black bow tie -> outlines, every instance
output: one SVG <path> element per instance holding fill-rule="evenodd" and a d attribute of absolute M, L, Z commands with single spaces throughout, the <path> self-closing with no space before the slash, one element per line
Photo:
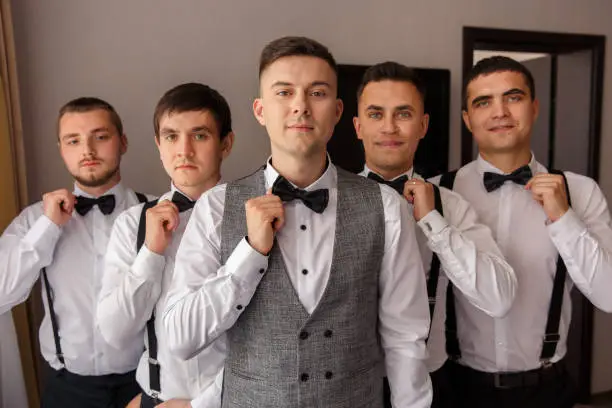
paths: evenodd
<path fill-rule="evenodd" d="M 510 181 L 521 185 L 525 185 L 532 178 L 532 174 L 531 170 L 528 165 L 526 165 L 519 168 L 510 174 L 506 175 L 495 173 L 489 172 L 485 172 L 483 178 L 483 183 L 487 192 L 491 192 L 497 189 L 503 185 L 506 181 Z"/>
<path fill-rule="evenodd" d="M 106 215 L 112 213 L 115 207 L 115 196 L 111 194 L 109 195 L 105 195 L 98 198 L 90 198 L 82 196 L 77 196 L 76 199 L 75 209 L 79 215 L 84 216 L 91 210 L 94 205 L 98 205 L 101 212 Z"/>
<path fill-rule="evenodd" d="M 182 194 L 177 191 L 176 190 L 173 194 L 172 199 L 171 201 L 176 205 L 180 213 L 187 210 L 192 209 L 195 204 L 195 201 L 190 200 L 189 198 Z"/>
<path fill-rule="evenodd" d="M 388 185 L 396 191 L 401 195 L 403 195 L 404 187 L 405 184 L 408 180 L 408 176 L 404 175 L 391 181 L 388 181 L 384 179 L 377 174 L 369 171 L 367 178 L 368 178 L 382 184 Z"/>
<path fill-rule="evenodd" d="M 317 213 L 322 213 L 328 205 L 329 195 L 328 189 L 320 189 L 309 192 L 292 186 L 283 176 L 278 176 L 272 187 L 272 193 L 280 197 L 282 201 L 287 202 L 295 199 L 299 199 L 310 209 Z"/>

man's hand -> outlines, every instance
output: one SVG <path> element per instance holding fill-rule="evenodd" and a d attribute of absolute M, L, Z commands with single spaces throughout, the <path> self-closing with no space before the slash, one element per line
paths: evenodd
<path fill-rule="evenodd" d="M 179 399 L 171 399 L 171 400 L 164 402 L 161 404 L 156 405 L 156 408 L 191 408 L 191 405 L 189 400 Z"/>
<path fill-rule="evenodd" d="M 409 202 L 413 204 L 413 212 L 416 222 L 420 221 L 422 218 L 435 209 L 435 203 L 434 188 L 432 184 L 419 179 L 413 179 L 405 182 L 403 195 Z"/>
<path fill-rule="evenodd" d="M 561 218 L 569 209 L 569 204 L 563 176 L 561 175 L 545 173 L 538 173 L 528 182 L 525 188 L 531 191 L 533 197 L 543 208 L 549 220 L 554 222 Z"/>
<path fill-rule="evenodd" d="M 273 245 L 275 233 L 283 227 L 285 214 L 282 200 L 277 196 L 272 194 L 270 189 L 265 195 L 248 200 L 245 205 L 248 236 L 248 241 L 252 248 L 266 256 L 271 250 Z"/>
<path fill-rule="evenodd" d="M 179 225 L 179 211 L 175 204 L 168 200 L 163 200 L 153 207 L 148 209 L 146 215 L 146 225 L 145 246 L 151 251 L 157 254 L 162 255 L 172 239 L 172 234 Z"/>
<path fill-rule="evenodd" d="M 57 225 L 61 227 L 69 221 L 72 215 L 76 201 L 76 197 L 72 193 L 65 189 L 60 189 L 44 194 L 42 198 L 44 215 Z"/>

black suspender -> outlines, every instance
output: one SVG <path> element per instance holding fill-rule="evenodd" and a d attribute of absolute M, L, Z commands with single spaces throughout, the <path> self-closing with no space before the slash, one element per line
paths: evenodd
<path fill-rule="evenodd" d="M 57 320 L 57 316 L 53 305 L 54 293 L 53 289 L 51 288 L 46 270 L 46 268 L 42 268 L 42 276 L 48 305 L 49 315 L 51 322 L 52 329 L 53 335 L 56 351 L 56 356 L 58 360 L 64 368 L 65 364 L 64 356 L 62 351 L 59 333 L 59 329 Z M 143 193 L 135 192 L 136 195 L 140 203 L 147 202 L 147 198 Z"/>
<path fill-rule="evenodd" d="M 42 268 L 42 273 L 48 306 L 54 340 L 56 351 L 56 355 L 58 360 L 61 364 L 63 369 L 65 366 L 65 362 L 61 347 L 60 339 L 56 315 L 53 304 L 54 293 L 49 283 L 48 277 L 46 272 L 46 268 Z"/>
<path fill-rule="evenodd" d="M 151 393 L 151 397 L 157 400 L 160 393 L 161 393 L 160 378 L 160 366 L 157 357 L 157 339 L 155 329 L 155 312 L 153 311 L 151 316 L 146 325 L 148 344 L 148 352 L 149 356 L 148 360 L 149 370 L 149 378 Z M 145 242 L 146 230 L 146 213 L 148 209 L 153 207 L 158 204 L 158 200 L 153 200 L 145 204 L 142 209 L 139 222 L 136 246 L 137 253 L 141 248 Z"/>
<path fill-rule="evenodd" d="M 427 288 L 430 316 L 430 318 L 433 322 L 433 317 L 435 309 L 438 283 L 439 279 L 440 267 L 441 265 L 438 256 L 433 252 L 431 262 L 429 273 L 429 278 L 427 282 Z M 443 217 L 444 215 L 441 197 L 439 187 L 433 184 L 434 190 L 435 208 Z M 430 329 L 431 331 L 431 324 Z"/>
<path fill-rule="evenodd" d="M 549 364 L 550 360 L 555 354 L 560 337 L 559 330 L 564 290 L 567 273 L 566 265 L 559 254 L 557 262 L 552 294 L 548 314 L 545 333 L 540 359 L 544 365 Z M 565 175 L 562 171 L 551 169 L 549 173 L 563 176 L 569 207 L 571 207 L 571 201 L 568 183 Z"/>
<path fill-rule="evenodd" d="M 449 358 L 456 360 L 460 358 L 461 356 L 458 339 L 456 319 L 455 302 L 452 282 L 449 281 L 447 288 L 446 299 L 446 320 L 445 324 L 446 344 L 446 351 Z M 449 172 L 442 175 L 439 184 L 442 187 L 452 190 L 458 169 L 453 171 Z"/>
<path fill-rule="evenodd" d="M 560 338 L 559 330 L 565 284 L 567 273 L 566 265 L 559 254 L 557 262 L 556 270 L 544 337 L 540 360 L 544 365 L 549 364 L 556 351 Z M 446 351 L 450 358 L 456 360 L 461 357 L 461 353 L 457 333 L 457 322 L 455 308 L 455 302 L 452 284 L 449 283 L 447 291 L 446 345 Z M 441 185 L 452 190 L 457 170 L 443 175 L 440 182 Z M 549 173 L 563 176 L 567 196 L 569 205 L 571 206 L 571 198 L 567 179 L 562 171 L 550 169 Z"/>

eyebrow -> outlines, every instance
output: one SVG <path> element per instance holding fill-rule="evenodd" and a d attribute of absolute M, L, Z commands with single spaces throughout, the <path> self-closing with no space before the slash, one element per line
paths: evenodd
<path fill-rule="evenodd" d="M 402 111 L 407 110 L 412 111 L 416 111 L 416 110 L 413 106 L 409 105 L 400 105 L 398 106 L 393 108 L 394 111 Z M 366 110 L 383 111 L 384 109 L 383 107 L 376 105 L 370 105 L 366 107 Z"/>
<path fill-rule="evenodd" d="M 214 132 L 211 128 L 205 125 L 197 125 L 199 126 L 192 127 L 189 131 L 190 133 L 199 132 L 204 132 L 213 134 Z M 165 127 L 161 129 L 160 134 L 169 134 L 178 133 L 180 132 L 176 129 L 168 127 Z"/>
<path fill-rule="evenodd" d="M 89 133 L 89 135 L 98 133 L 103 132 L 109 132 L 109 129 L 106 127 L 100 127 L 98 128 L 92 129 Z M 69 139 L 71 138 L 78 137 L 81 135 L 78 133 L 69 133 L 61 136 L 60 139 L 63 140 Z"/>
<path fill-rule="evenodd" d="M 326 87 L 331 88 L 331 86 L 328 82 L 322 81 L 315 81 L 310 84 L 309 84 L 308 88 L 310 88 L 318 86 L 322 86 Z M 278 82 L 274 82 L 271 86 L 272 88 L 276 87 L 291 86 L 295 86 L 292 83 L 284 81 L 276 81 Z"/>
<path fill-rule="evenodd" d="M 517 95 L 526 95 L 526 92 L 518 88 L 513 88 L 503 93 L 502 96 Z M 494 97 L 491 95 L 482 95 L 477 97 L 472 100 L 471 105 L 474 106 L 480 102 L 483 101 L 487 101 L 492 99 Z"/>
<path fill-rule="evenodd" d="M 100 128 L 96 128 L 90 131 L 89 134 L 92 134 L 102 132 L 109 132 L 109 129 L 106 127 L 98 127 Z"/>

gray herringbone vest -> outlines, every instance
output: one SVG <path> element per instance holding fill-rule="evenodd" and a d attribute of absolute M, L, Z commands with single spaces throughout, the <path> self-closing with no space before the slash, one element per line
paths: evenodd
<path fill-rule="evenodd" d="M 329 280 L 323 296 L 312 315 L 307 314 L 296 293 L 286 270 L 279 246 L 275 243 L 269 258 L 269 266 L 251 301 L 233 327 L 228 331 L 229 353 L 226 363 L 223 398 L 223 408 L 307 408 L 318 407 L 341 408 L 382 408 L 382 356 L 378 332 L 378 319 L 379 277 L 384 248 L 384 215 L 379 186 L 374 182 L 338 169 L 338 205 L 334 249 Z M 245 203 L 248 199 L 265 194 L 264 172 L 260 170 L 249 177 L 227 184 L 222 230 L 221 253 L 223 265 L 239 242 L 246 234 Z"/>

